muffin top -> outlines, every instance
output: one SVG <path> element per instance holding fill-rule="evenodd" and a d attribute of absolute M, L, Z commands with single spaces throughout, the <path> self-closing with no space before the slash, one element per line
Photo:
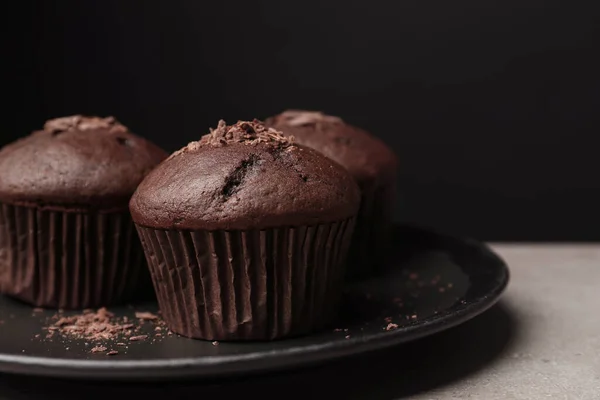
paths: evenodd
<path fill-rule="evenodd" d="M 286 137 L 274 129 L 265 127 L 259 120 L 250 122 L 241 121 L 229 127 L 222 120 L 214 131 L 173 154 L 143 180 L 130 202 L 130 209 L 135 222 L 144 226 L 161 229 L 236 230 L 261 229 L 276 227 L 310 225 L 341 220 L 354 216 L 359 206 L 359 190 L 355 182 L 344 168 L 316 151 L 295 144 L 292 137 Z"/>
<path fill-rule="evenodd" d="M 129 199 L 145 175 L 168 155 L 163 150 L 146 140 L 133 134 L 112 117 L 104 118 L 77 115 L 50 120 L 45 123 L 43 130 L 37 131 L 0 149 L 0 201 L 14 204 L 72 211 L 94 209 L 110 211 L 126 210 Z"/>
<path fill-rule="evenodd" d="M 281 131 L 287 135 L 293 135 L 298 143 L 317 150 L 345 167 L 354 177 L 361 186 L 370 182 L 375 182 L 380 179 L 395 175 L 398 165 L 398 159 L 391 149 L 380 140 L 362 129 L 346 123 L 340 118 L 313 111 L 293 110 L 288 110 L 280 114 L 269 118 L 265 121 L 266 125 Z"/>

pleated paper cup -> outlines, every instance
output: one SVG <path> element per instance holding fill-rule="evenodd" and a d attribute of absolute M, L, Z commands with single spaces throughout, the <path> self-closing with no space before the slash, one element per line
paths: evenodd
<path fill-rule="evenodd" d="M 162 230 L 137 226 L 151 273 L 162 316 L 172 331 L 187 337 L 209 340 L 268 340 L 305 334 L 322 329 L 335 321 L 341 296 L 345 270 L 345 261 L 355 221 L 351 219 L 314 226 L 242 231 L 194 231 Z"/>
<path fill-rule="evenodd" d="M 55 211 L 5 204 L 0 204 L 0 288 L 2 293 L 38 307 L 68 309 L 91 308 L 118 304 L 132 299 L 140 291 L 140 283 L 149 282 L 142 249 L 129 213 L 86 213 Z"/>

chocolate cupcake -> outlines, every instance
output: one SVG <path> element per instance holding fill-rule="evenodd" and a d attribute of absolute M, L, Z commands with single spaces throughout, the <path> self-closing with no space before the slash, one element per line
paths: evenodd
<path fill-rule="evenodd" d="M 393 211 L 396 198 L 396 187 L 398 160 L 392 150 L 381 141 L 364 130 L 346 123 L 339 118 L 318 112 L 288 110 L 265 121 L 266 125 L 281 131 L 287 135 L 293 135 L 297 143 L 315 149 L 345 167 L 355 179 L 362 192 L 361 203 L 349 257 L 348 280 L 367 277 L 385 265 L 390 243 L 390 233 L 393 221 Z"/>
<path fill-rule="evenodd" d="M 146 177 L 132 198 L 129 208 L 139 232 L 150 268 L 162 315 L 171 330 L 184 336 L 210 340 L 266 340 L 309 333 L 325 327 L 335 316 L 341 294 L 346 256 L 360 199 L 358 186 L 345 169 L 314 150 L 300 146 L 274 129 L 268 129 L 258 121 L 241 122 L 229 127 L 221 120 L 217 129 L 174 154 Z"/>
<path fill-rule="evenodd" d="M 5 294 L 39 307 L 72 309 L 105 306 L 128 300 L 138 292 L 144 282 L 151 285 L 140 244 L 128 210 L 129 199 L 145 175 L 168 155 L 147 140 L 134 135 L 112 117 L 106 118 L 72 116 L 48 121 L 43 129 L 0 149 L 0 290 Z"/>

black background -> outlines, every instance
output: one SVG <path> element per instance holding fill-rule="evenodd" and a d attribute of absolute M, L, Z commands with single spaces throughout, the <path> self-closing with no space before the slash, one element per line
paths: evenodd
<path fill-rule="evenodd" d="M 40 127 L 47 118 L 79 113 L 115 116 L 135 131 L 172 151 L 203 134 L 221 118 L 231 121 L 256 117 L 263 118 L 288 107 L 323 110 L 371 130 L 396 150 L 402 162 L 401 189 L 397 218 L 487 240 L 600 240 L 600 162 L 598 155 L 600 124 L 600 21 L 593 1 L 474 0 L 470 1 L 323 0 L 287 1 L 280 0 L 215 2 L 201 1 L 103 1 L 23 1 L 4 4 L 3 65 L 9 69 L 3 75 L 4 115 L 0 124 L 0 145 Z"/>

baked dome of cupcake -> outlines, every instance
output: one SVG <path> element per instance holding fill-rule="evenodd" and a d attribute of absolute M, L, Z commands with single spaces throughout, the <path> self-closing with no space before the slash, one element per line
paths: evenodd
<path fill-rule="evenodd" d="M 241 122 L 229 127 L 221 120 L 217 129 L 208 135 L 175 153 L 144 179 L 131 201 L 131 211 L 135 222 L 140 225 L 164 229 L 249 229 L 282 226 L 308 225 L 345 219 L 356 214 L 359 195 L 356 185 L 352 178 L 341 166 L 311 149 L 295 145 L 292 138 L 286 137 L 274 129 L 267 129 L 259 122 Z"/>
<path fill-rule="evenodd" d="M 395 203 L 398 160 L 393 151 L 380 140 L 363 129 L 344 122 L 341 118 L 313 111 L 289 110 L 267 119 L 265 124 L 294 137 L 297 143 L 315 149 L 345 167 L 355 179 L 362 191 L 361 207 L 358 217 L 354 240 L 351 249 L 349 272 L 349 278 L 363 277 L 369 275 L 375 269 L 382 266 L 385 262 Z"/>
<path fill-rule="evenodd" d="M 346 168 L 361 185 L 375 185 L 382 180 L 389 180 L 389 176 L 394 176 L 398 167 L 398 159 L 391 149 L 379 139 L 363 129 L 346 123 L 339 117 L 325 114 L 321 112 L 297 110 L 287 110 L 280 114 L 266 119 L 265 124 L 281 131 L 285 134 L 293 135 L 297 143 L 317 150 Z"/>
<path fill-rule="evenodd" d="M 37 307 L 76 309 L 111 305 L 130 300 L 147 289 L 152 289 L 142 250 L 128 210 L 128 202 L 139 183 L 150 170 L 167 157 L 165 152 L 150 142 L 133 134 L 113 118 L 87 117 L 79 115 L 49 120 L 43 129 L 8 145 L 0 150 L 0 291 Z"/>
<path fill-rule="evenodd" d="M 148 141 L 131 133 L 128 129 L 113 118 L 86 117 L 80 115 L 49 120 L 43 129 L 4 147 L 0 151 L 0 201 L 12 204 L 56 207 L 62 209 L 100 209 L 104 210 L 117 209 L 127 209 L 128 201 L 140 182 L 150 170 L 166 157 L 166 153 L 160 148 Z"/>
<path fill-rule="evenodd" d="M 130 209 L 145 251 L 162 315 L 171 330 L 184 336 L 209 340 L 266 340 L 303 334 L 318 330 L 333 322 L 341 296 L 346 256 L 360 199 L 359 190 L 353 179 L 343 167 L 314 150 L 299 146 L 276 130 L 267 128 L 258 121 L 238 123 L 229 127 L 222 120 L 214 131 L 175 153 L 147 176 L 131 199 Z"/>

